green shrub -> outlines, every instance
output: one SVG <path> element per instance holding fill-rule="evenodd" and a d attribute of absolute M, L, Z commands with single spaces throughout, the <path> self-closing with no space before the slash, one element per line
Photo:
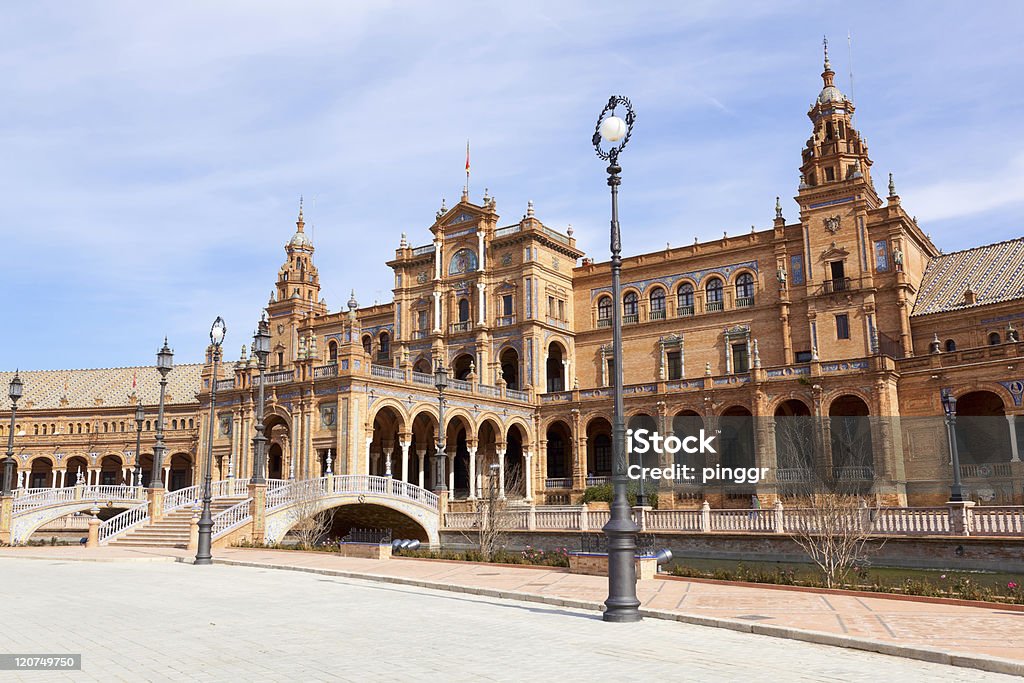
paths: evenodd
<path fill-rule="evenodd" d="M 589 487 L 584 491 L 581 502 L 585 503 L 594 502 L 604 502 L 610 504 L 613 500 L 613 487 L 611 483 L 607 483 Z M 639 484 L 635 481 L 630 481 L 627 486 L 627 496 L 630 506 L 635 506 L 637 494 L 639 493 Z M 645 494 L 649 505 L 656 510 L 658 506 L 658 495 L 656 491 L 651 491 L 645 490 Z"/>

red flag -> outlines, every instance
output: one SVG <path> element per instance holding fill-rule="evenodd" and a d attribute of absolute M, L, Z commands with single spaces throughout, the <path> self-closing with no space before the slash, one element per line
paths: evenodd
<path fill-rule="evenodd" d="M 466 163 L 465 168 L 467 175 L 470 173 L 470 143 L 468 139 L 467 140 Z"/>

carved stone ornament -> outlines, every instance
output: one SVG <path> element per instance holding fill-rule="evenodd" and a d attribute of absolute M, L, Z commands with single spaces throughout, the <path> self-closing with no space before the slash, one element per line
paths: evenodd
<path fill-rule="evenodd" d="M 839 215 L 832 215 L 834 216 L 824 217 L 823 222 L 825 227 L 830 233 L 835 234 L 840 229 L 841 219 Z"/>
<path fill-rule="evenodd" d="M 427 275 L 425 271 L 420 271 L 417 275 L 416 279 L 418 284 L 423 284 L 428 280 Z"/>
<path fill-rule="evenodd" d="M 501 260 L 501 266 L 510 266 L 512 263 L 512 253 L 507 252 L 502 255 Z"/>

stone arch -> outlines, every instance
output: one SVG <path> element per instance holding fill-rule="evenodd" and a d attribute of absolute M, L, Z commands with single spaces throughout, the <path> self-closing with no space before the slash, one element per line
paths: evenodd
<path fill-rule="evenodd" d="M 828 411 L 829 418 L 828 423 L 832 470 L 830 479 L 839 483 L 854 482 L 865 482 L 869 483 L 873 481 L 873 445 L 869 403 L 861 396 L 851 393 L 845 393 L 830 401 Z"/>
<path fill-rule="evenodd" d="M 956 434 L 959 460 L 961 464 L 979 464 L 1009 462 L 1012 456 L 1010 442 L 1009 424 L 1006 419 L 1006 404 L 1000 395 L 992 390 L 976 389 L 957 397 L 956 417 Z"/>
<path fill-rule="evenodd" d="M 499 373 L 505 383 L 507 388 L 517 390 L 521 387 L 519 379 L 521 374 L 519 353 L 517 349 L 510 345 L 506 345 L 499 350 L 498 357 L 500 369 Z"/>
<path fill-rule="evenodd" d="M 751 412 L 746 406 L 735 404 L 724 410 L 718 420 L 719 434 L 719 461 L 723 467 L 742 467 L 746 468 L 755 466 L 755 458 L 753 420 Z"/>
<path fill-rule="evenodd" d="M 79 472 L 80 471 L 83 478 L 88 478 L 89 462 L 88 456 L 76 454 L 67 458 L 64 463 L 63 473 L 58 472 L 58 486 L 61 484 L 60 477 L 63 476 L 63 483 L 64 487 L 76 485 Z"/>
<path fill-rule="evenodd" d="M 167 491 L 173 491 L 193 485 L 193 478 L 194 464 L 192 454 L 185 452 L 176 452 L 170 456 L 168 462 L 169 468 L 169 474 L 167 486 Z M 246 477 L 249 473 L 239 473 L 239 476 Z"/>
<path fill-rule="evenodd" d="M 448 457 L 448 467 L 446 471 L 449 479 L 448 485 L 452 492 L 453 497 L 465 498 L 469 493 L 470 487 L 470 457 L 469 450 L 471 441 L 475 443 L 476 435 L 474 429 L 474 422 L 470 416 L 460 410 L 451 415 L 446 415 L 446 453 Z"/>
<path fill-rule="evenodd" d="M 54 483 L 53 475 L 56 464 L 53 458 L 48 455 L 36 455 L 31 460 L 28 466 L 28 488 L 46 488 L 51 487 Z"/>
<path fill-rule="evenodd" d="M 706 429 L 703 416 L 695 410 L 687 408 L 677 409 L 671 421 L 672 432 L 677 438 L 682 439 L 693 436 L 699 438 L 701 431 Z M 705 453 L 688 453 L 681 451 L 674 456 L 674 463 L 702 469 L 708 460 Z"/>
<path fill-rule="evenodd" d="M 813 470 L 816 460 L 815 455 L 817 448 L 814 426 L 816 418 L 811 416 L 811 407 L 799 398 L 787 398 L 777 401 L 774 410 L 774 433 L 777 469 L 786 473 L 776 477 L 781 481 L 788 480 L 802 482 L 806 478 L 803 473 Z"/>
<path fill-rule="evenodd" d="M 410 473 L 416 472 L 415 477 L 410 476 L 419 486 L 430 489 L 435 489 L 435 459 L 438 431 L 438 424 L 436 410 L 433 411 L 421 405 L 414 413 L 410 422 L 410 428 L 412 442 L 410 446 Z"/>
<path fill-rule="evenodd" d="M 396 470 L 396 453 L 399 459 L 400 435 L 406 431 L 406 423 L 404 411 L 401 405 L 390 399 L 383 399 L 376 407 L 370 417 L 372 439 L 369 451 L 368 474 L 379 476 L 393 476 Z"/>
<path fill-rule="evenodd" d="M 476 371 L 474 354 L 467 353 L 461 353 L 454 358 L 451 366 L 452 372 L 452 376 L 456 379 L 465 381 L 468 380 L 470 373 Z"/>
<path fill-rule="evenodd" d="M 513 429 L 517 431 L 520 442 L 524 448 L 528 448 L 532 442 L 530 438 L 530 426 L 521 417 L 510 417 L 506 423 L 506 442 L 509 438 L 508 435 L 512 433 Z"/>
<path fill-rule="evenodd" d="M 587 448 L 586 471 L 589 484 L 598 482 L 590 480 L 611 477 L 613 473 L 613 437 L 612 426 L 610 418 L 604 415 L 595 415 L 588 420 L 586 424 Z"/>
<path fill-rule="evenodd" d="M 284 479 L 289 476 L 291 463 L 291 424 L 288 416 L 277 411 L 272 411 L 264 416 L 265 435 L 268 439 L 267 452 L 267 459 L 264 470 L 267 479 Z"/>
<path fill-rule="evenodd" d="M 568 347 L 561 339 L 552 339 L 547 344 L 545 366 L 546 392 L 555 392 L 566 391 L 566 374 L 568 366 Z"/>
<path fill-rule="evenodd" d="M 549 488 L 572 488 L 572 454 L 573 446 L 572 429 L 566 421 L 557 418 L 548 422 L 546 430 L 546 470 L 545 475 L 549 483 Z"/>
<path fill-rule="evenodd" d="M 433 372 L 431 361 L 428 357 L 422 355 L 418 357 L 413 366 L 413 371 L 423 374 L 432 374 Z"/>
<path fill-rule="evenodd" d="M 98 463 L 99 467 L 99 483 L 102 485 L 118 485 L 128 483 L 125 479 L 124 475 L 125 459 L 121 454 L 115 453 L 108 453 L 100 458 Z"/>

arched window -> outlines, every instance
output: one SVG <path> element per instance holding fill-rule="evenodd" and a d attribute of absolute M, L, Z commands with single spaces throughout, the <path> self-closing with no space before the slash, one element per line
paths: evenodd
<path fill-rule="evenodd" d="M 364 335 L 362 339 L 362 345 L 365 353 L 369 355 L 372 351 L 372 337 L 369 335 Z"/>
<path fill-rule="evenodd" d="M 952 339 L 948 339 L 945 343 L 945 348 L 946 352 L 952 352 L 956 351 L 956 342 Z"/>
<path fill-rule="evenodd" d="M 665 289 L 658 287 L 651 291 L 649 298 L 650 302 L 650 320 L 665 319 Z"/>
<path fill-rule="evenodd" d="M 737 277 L 736 284 L 737 307 L 741 307 L 752 306 L 754 302 L 754 277 L 749 273 L 742 273 Z"/>
<path fill-rule="evenodd" d="M 996 332 L 991 332 L 988 337 L 988 341 L 989 345 L 997 345 L 1001 343 L 1000 333 Z"/>
<path fill-rule="evenodd" d="M 178 426 L 178 422 L 177 419 L 173 419 L 172 422 L 172 430 L 177 430 Z"/>
<path fill-rule="evenodd" d="M 189 429 L 193 429 L 194 427 L 194 419 L 189 419 L 188 423 Z"/>
<path fill-rule="evenodd" d="M 336 342 L 332 340 L 328 343 L 329 363 L 337 363 L 338 347 Z"/>
<path fill-rule="evenodd" d="M 120 423 L 120 430 L 121 432 L 125 432 L 125 423 L 126 422 L 122 421 Z"/>
<path fill-rule="evenodd" d="M 470 318 L 470 304 L 468 298 L 463 298 L 458 301 L 458 319 L 460 323 L 468 322 Z"/>
<path fill-rule="evenodd" d="M 47 425 L 45 424 L 43 424 L 41 430 L 42 435 L 47 435 Z"/>
<path fill-rule="evenodd" d="M 612 311 L 612 299 L 608 296 L 604 296 L 599 299 L 598 304 L 598 327 L 606 327 L 611 325 Z"/>
<path fill-rule="evenodd" d="M 693 285 L 689 283 L 684 283 L 679 288 L 677 292 L 677 315 L 684 316 L 692 315 L 694 311 L 694 292 Z"/>
<path fill-rule="evenodd" d="M 151 429 L 151 421 L 149 421 L 147 420 L 145 424 L 145 429 L 146 431 L 150 431 Z"/>
<path fill-rule="evenodd" d="M 721 311 L 723 308 L 723 281 L 718 278 L 711 278 L 706 284 L 705 288 L 706 292 L 707 311 Z"/>
<path fill-rule="evenodd" d="M 624 296 L 623 303 L 623 323 L 625 324 L 636 323 L 638 319 L 638 297 L 636 292 L 631 291 Z"/>
<path fill-rule="evenodd" d="M 35 436 L 39 436 L 39 425 L 37 424 L 33 426 L 33 435 Z"/>
<path fill-rule="evenodd" d="M 390 335 L 386 332 L 382 332 L 379 337 L 378 360 L 390 360 Z"/>

